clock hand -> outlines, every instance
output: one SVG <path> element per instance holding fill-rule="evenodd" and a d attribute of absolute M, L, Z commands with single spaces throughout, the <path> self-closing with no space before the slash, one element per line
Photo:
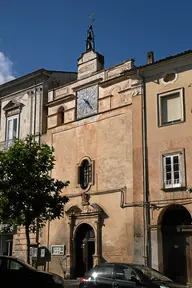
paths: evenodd
<path fill-rule="evenodd" d="M 93 108 L 87 99 L 83 99 L 89 107 L 93 110 Z"/>

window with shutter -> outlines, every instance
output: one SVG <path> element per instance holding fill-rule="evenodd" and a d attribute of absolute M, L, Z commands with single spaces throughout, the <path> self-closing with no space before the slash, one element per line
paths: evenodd
<path fill-rule="evenodd" d="M 174 188 L 181 187 L 182 185 L 182 179 L 181 158 L 181 154 L 179 153 L 175 154 L 169 155 L 164 155 L 163 158 L 164 177 L 164 187 L 167 188 Z"/>
<path fill-rule="evenodd" d="M 7 128 L 6 139 L 7 141 L 12 140 L 16 138 L 18 138 L 18 128 L 19 116 L 17 115 L 10 117 L 7 118 Z"/>
<path fill-rule="evenodd" d="M 179 89 L 170 92 L 162 93 L 164 94 L 159 94 L 158 104 L 159 114 L 158 112 L 159 118 L 159 124 L 160 126 L 165 125 L 177 123 L 183 121 L 184 121 L 184 114 L 183 109 L 184 111 L 183 104 L 183 89 Z"/>
<path fill-rule="evenodd" d="M 6 145 L 5 149 L 8 149 L 19 136 L 19 115 L 13 115 L 15 116 L 7 117 L 6 130 L 6 142 L 5 146 Z"/>
<path fill-rule="evenodd" d="M 82 190 L 88 190 L 93 183 L 93 161 L 92 161 L 88 158 L 84 158 L 80 163 L 78 166 L 78 183 L 80 186 Z"/>

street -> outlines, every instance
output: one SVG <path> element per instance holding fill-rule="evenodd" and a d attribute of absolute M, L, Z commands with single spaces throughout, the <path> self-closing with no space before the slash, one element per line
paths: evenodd
<path fill-rule="evenodd" d="M 64 282 L 65 288 L 69 287 L 72 288 L 77 288 L 79 285 L 79 280 L 64 280 Z"/>

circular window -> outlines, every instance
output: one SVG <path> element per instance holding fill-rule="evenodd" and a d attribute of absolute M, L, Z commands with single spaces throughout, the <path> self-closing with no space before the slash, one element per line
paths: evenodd
<path fill-rule="evenodd" d="M 175 71 L 171 71 L 171 72 L 164 74 L 162 78 L 162 82 L 166 85 L 170 83 L 174 83 L 175 82 L 177 78 L 177 73 L 176 75 Z"/>
<path fill-rule="evenodd" d="M 165 83 L 166 81 L 166 83 L 174 81 L 176 77 L 175 73 L 170 73 L 166 75 L 165 75 L 164 79 L 163 79 Z"/>

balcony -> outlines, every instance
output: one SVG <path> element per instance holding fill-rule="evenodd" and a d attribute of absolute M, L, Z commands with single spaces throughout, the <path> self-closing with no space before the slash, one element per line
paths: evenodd
<path fill-rule="evenodd" d="M 8 140 L 6 141 L 0 142 L 0 151 L 7 152 L 7 151 L 12 144 L 14 143 L 15 139 L 10 139 L 12 140 Z"/>

